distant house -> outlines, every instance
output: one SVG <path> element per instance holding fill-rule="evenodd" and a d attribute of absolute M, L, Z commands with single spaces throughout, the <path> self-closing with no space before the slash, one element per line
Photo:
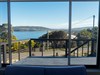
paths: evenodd
<path fill-rule="evenodd" d="M 71 35 L 71 39 L 77 39 L 77 36 L 75 35 Z M 69 36 L 69 34 L 66 35 Z"/>

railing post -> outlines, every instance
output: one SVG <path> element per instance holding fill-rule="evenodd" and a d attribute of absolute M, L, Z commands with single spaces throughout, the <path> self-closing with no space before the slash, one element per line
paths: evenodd
<path fill-rule="evenodd" d="M 91 55 L 93 55 L 94 51 L 94 40 L 92 38 L 91 47 Z"/>
<path fill-rule="evenodd" d="M 78 53 L 79 53 L 79 49 L 77 49 L 77 58 L 79 56 Z"/>
<path fill-rule="evenodd" d="M 0 47 L 0 69 L 2 67 L 1 62 L 2 61 L 1 58 L 1 44 Z"/>
<path fill-rule="evenodd" d="M 44 46 L 44 42 L 42 42 L 42 55 L 43 57 Z"/>
<path fill-rule="evenodd" d="M 79 40 L 77 40 L 77 45 L 79 48 Z M 77 56 L 78 58 L 79 49 L 77 49 Z"/>
<path fill-rule="evenodd" d="M 85 56 L 83 55 L 84 51 L 83 53 L 84 47 L 82 45 L 82 56 Z"/>
<path fill-rule="evenodd" d="M 31 54 L 32 51 L 31 48 L 31 38 L 29 41 L 29 57 L 33 56 Z"/>
<path fill-rule="evenodd" d="M 74 57 L 75 55 L 75 50 L 74 52 Z"/>
<path fill-rule="evenodd" d="M 89 41 L 87 47 L 88 45 L 87 53 L 87 57 L 89 54 Z"/>
<path fill-rule="evenodd" d="M 43 48 L 42 50 L 42 57 L 43 55 Z"/>
<path fill-rule="evenodd" d="M 53 41 L 53 56 L 55 56 L 55 43 Z"/>
<path fill-rule="evenodd" d="M 68 40 L 66 40 L 66 46 L 65 44 L 66 48 L 65 53 L 65 57 L 67 57 L 68 51 L 67 47 L 68 49 Z"/>
<path fill-rule="evenodd" d="M 53 47 L 53 56 L 55 56 L 55 49 Z"/>
<path fill-rule="evenodd" d="M 18 42 L 18 59 L 20 62 L 20 42 Z"/>
<path fill-rule="evenodd" d="M 44 45 L 42 41 L 42 46 L 40 47 L 41 49 L 39 50 L 43 53 L 42 54 L 43 57 Z"/>
<path fill-rule="evenodd" d="M 5 64 L 7 60 L 6 57 L 6 44 L 4 44 L 3 46 L 2 44 L 3 54 L 3 63 Z"/>
<path fill-rule="evenodd" d="M 55 51 L 56 45 L 55 44 L 57 43 L 54 42 L 53 52 L 53 56 L 55 56 Z"/>

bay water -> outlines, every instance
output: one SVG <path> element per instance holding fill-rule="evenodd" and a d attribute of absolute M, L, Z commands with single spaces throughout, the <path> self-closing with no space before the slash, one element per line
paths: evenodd
<path fill-rule="evenodd" d="M 48 33 L 46 32 L 48 31 L 14 31 L 13 34 L 14 35 L 16 36 L 18 40 L 21 40 L 33 38 L 38 38 L 44 34 Z"/>

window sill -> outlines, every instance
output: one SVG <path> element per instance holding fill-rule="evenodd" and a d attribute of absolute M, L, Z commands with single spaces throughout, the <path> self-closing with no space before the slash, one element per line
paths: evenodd
<path fill-rule="evenodd" d="M 87 75 L 100 75 L 100 69 L 87 69 Z"/>

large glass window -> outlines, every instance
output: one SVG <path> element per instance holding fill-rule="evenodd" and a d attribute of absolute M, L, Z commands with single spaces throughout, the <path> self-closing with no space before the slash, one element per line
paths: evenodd
<path fill-rule="evenodd" d="M 53 57 L 64 57 L 62 58 L 54 58 L 56 59 L 48 58 L 46 62 L 49 64 L 48 62 L 53 60 L 54 62 L 53 61 L 52 65 L 68 65 L 68 60 L 67 55 L 68 57 L 68 53 L 69 47 L 68 49 L 69 41 L 68 43 L 69 37 L 69 31 L 68 33 L 69 27 L 69 2 L 11 2 L 11 15 L 12 42 L 11 50 L 12 54 L 12 62 L 14 63 L 21 59 L 26 58 L 30 55 L 31 56 Z M 92 2 L 72 2 L 72 21 L 71 40 L 71 49 L 70 64 L 73 65 L 97 65 L 97 53 L 98 47 L 97 49 L 98 37 L 98 32 L 99 28 L 98 26 L 99 2 L 94 2 L 96 1 Z M 7 7 L 7 3 L 5 2 L 0 2 L 0 13 L 1 11 L 0 18 L 0 45 L 2 42 L 6 42 L 7 44 L 7 36 L 8 38 L 7 32 L 8 32 L 7 28 L 8 23 L 7 22 L 7 12 L 8 14 Z M 2 62 L 5 63 L 9 61 L 8 58 L 8 49 L 7 45 L 8 44 L 4 45 L 5 44 L 1 45 L 1 50 Z M 48 40 L 38 40 L 40 39 L 50 39 Z M 55 40 L 49 40 L 51 39 L 57 39 Z M 40 61 L 44 61 L 46 60 L 44 59 Z M 32 40 L 29 42 L 30 38 Z M 40 60 L 41 59 L 37 59 L 35 60 Z M 31 51 L 30 53 L 29 55 L 29 51 Z M 24 62 L 22 63 L 26 63 L 28 62 Z M 41 64 L 39 61 L 36 62 L 38 62 Z"/>

